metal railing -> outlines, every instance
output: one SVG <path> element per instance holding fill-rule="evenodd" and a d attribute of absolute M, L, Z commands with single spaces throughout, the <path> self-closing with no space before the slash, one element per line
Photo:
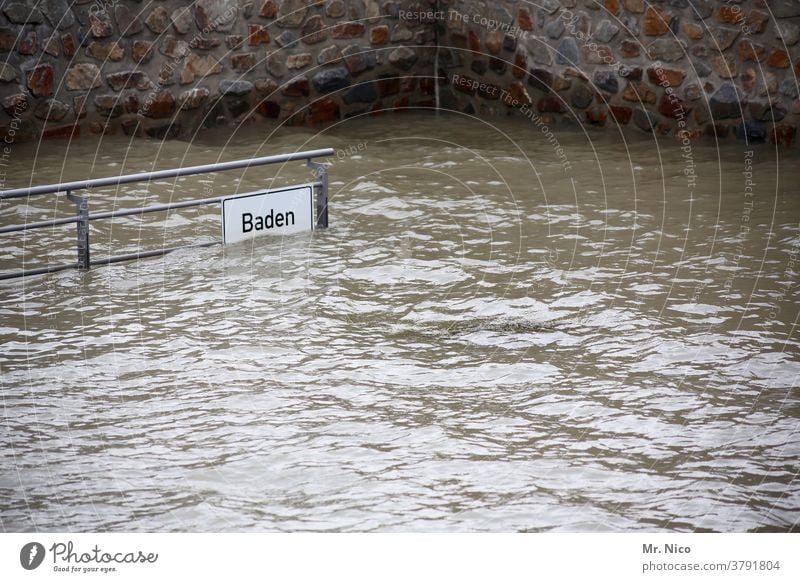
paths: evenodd
<path fill-rule="evenodd" d="M 228 196 L 218 196 L 209 198 L 148 206 L 139 208 L 90 213 L 88 196 L 75 195 L 75 191 L 93 188 L 156 180 L 181 176 L 224 171 L 306 159 L 308 167 L 315 172 L 317 179 L 312 185 L 317 187 L 315 223 L 317 228 L 326 228 L 328 224 L 328 165 L 311 160 L 315 158 L 333 155 L 334 149 L 326 148 L 301 152 L 226 162 L 111 177 L 5 190 L 0 191 L 0 200 L 4 200 L 53 193 L 65 193 L 67 199 L 74 203 L 76 208 L 76 216 L 0 227 L 0 234 L 55 226 L 73 223 L 77 223 L 77 262 L 40 268 L 0 273 L 0 280 L 47 273 L 70 269 L 88 270 L 93 266 L 149 257 L 161 256 L 179 249 L 205 247 L 221 244 L 222 240 L 198 244 L 181 246 L 108 257 L 97 260 L 91 260 L 89 241 L 89 221 L 96 220 L 165 211 L 174 209 L 219 203 Z"/>

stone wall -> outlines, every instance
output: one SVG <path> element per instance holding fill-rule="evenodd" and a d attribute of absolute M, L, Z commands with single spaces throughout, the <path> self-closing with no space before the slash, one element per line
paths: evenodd
<path fill-rule="evenodd" d="M 421 103 L 432 106 L 433 80 L 417 78 L 417 70 L 432 71 L 434 30 L 429 26 L 397 20 L 397 12 L 410 2 L 386 2 L 382 8 L 376 0 L 197 0 L 193 2 L 166 0 L 1 0 L 0 5 L 0 87 L 2 102 L 0 133 L 6 141 L 121 132 L 158 138 L 188 135 L 199 127 L 267 120 L 290 124 L 322 124 L 370 110 L 399 109 Z"/>
<path fill-rule="evenodd" d="M 785 145 L 795 143 L 800 111 L 798 96 L 800 11 L 800 0 L 540 0 L 495 2 L 442 0 L 427 20 L 438 26 L 439 72 L 448 81 L 441 94 L 441 106 L 480 115 L 507 114 L 510 110 L 542 124 L 579 123 L 694 138 L 704 135 L 746 137 L 752 141 L 771 140 Z"/>
<path fill-rule="evenodd" d="M 800 74 L 800 0 L 421 0 L 83 0 L 0 0 L 0 133 L 6 141 L 118 132 L 159 138 L 189 135 L 201 127 L 268 120 L 278 123 L 313 125 L 328 123 L 365 112 L 436 106 L 435 92 L 441 108 L 482 115 L 517 115 L 550 126 L 578 123 L 693 138 L 705 135 L 795 144 L 800 112 L 797 81 Z"/>

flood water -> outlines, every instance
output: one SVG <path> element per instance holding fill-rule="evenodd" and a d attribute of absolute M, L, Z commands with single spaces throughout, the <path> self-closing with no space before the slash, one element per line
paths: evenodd
<path fill-rule="evenodd" d="M 800 528 L 800 372 L 798 323 L 800 291 L 800 155 L 763 144 L 693 142 L 687 152 L 673 139 L 558 128 L 554 144 L 528 121 L 399 114 L 352 120 L 324 130 L 254 126 L 200 133 L 189 141 L 131 141 L 119 136 L 18 146 L 6 171 L 5 188 L 330 147 L 338 149 L 331 167 L 331 228 L 310 234 L 180 251 L 161 258 L 0 282 L 0 349 L 2 413 L 0 436 L 0 528 L 4 531 L 785 531 Z M 91 191 L 92 212 L 240 192 L 312 180 L 301 161 L 288 164 Z M 220 239 L 219 207 L 211 206 L 92 223 L 92 258 Z M 74 225 L 2 235 L 2 271 L 75 261 Z M 51 195 L 0 203 L 0 225 L 69 215 L 72 204 Z"/>

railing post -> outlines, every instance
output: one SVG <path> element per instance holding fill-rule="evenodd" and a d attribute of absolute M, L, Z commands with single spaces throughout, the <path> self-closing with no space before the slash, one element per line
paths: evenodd
<path fill-rule="evenodd" d="M 316 198 L 316 228 L 328 228 L 328 165 L 324 163 L 316 162 L 310 159 L 307 162 L 308 167 L 315 171 L 317 178 L 321 184 L 320 189 Z"/>
<path fill-rule="evenodd" d="M 76 207 L 76 214 L 78 219 L 77 226 L 77 242 L 78 268 L 81 270 L 90 270 L 89 224 L 89 213 L 88 198 L 85 196 L 78 196 L 69 191 L 66 194 L 69 200 L 75 203 Z"/>

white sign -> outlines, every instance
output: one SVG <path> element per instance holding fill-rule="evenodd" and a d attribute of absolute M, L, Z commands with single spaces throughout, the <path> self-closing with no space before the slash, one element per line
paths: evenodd
<path fill-rule="evenodd" d="M 222 226 L 224 243 L 233 243 L 265 235 L 285 235 L 312 230 L 314 221 L 313 210 L 313 184 L 305 184 L 296 186 L 238 195 L 222 199 Z"/>

